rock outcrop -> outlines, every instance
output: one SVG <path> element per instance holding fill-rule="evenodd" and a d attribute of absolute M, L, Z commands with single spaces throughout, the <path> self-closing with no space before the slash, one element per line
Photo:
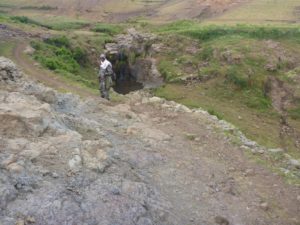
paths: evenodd
<path fill-rule="evenodd" d="M 252 154 L 262 159 L 279 157 L 284 158 L 279 168 L 289 177 L 299 177 L 299 160 L 294 159 L 281 149 L 268 149 L 246 138 L 236 127 L 200 109 L 190 109 L 178 103 L 153 96 L 143 91 L 138 91 L 127 95 L 122 103 L 112 106 L 105 101 L 92 96 L 84 100 L 74 95 L 59 93 L 52 89 L 31 81 L 8 59 L 0 56 L 0 225 L 26 225 L 30 224 L 45 225 L 69 224 L 96 225 L 143 225 L 254 224 L 260 225 L 271 224 L 281 224 L 292 225 L 299 222 L 299 187 L 289 186 L 282 181 L 279 176 L 247 159 L 246 155 Z"/>
<path fill-rule="evenodd" d="M 171 220 L 168 213 L 169 203 L 164 201 L 157 191 L 145 183 L 142 175 L 135 172 L 130 164 L 121 160 L 116 147 L 108 138 L 111 123 L 118 123 L 118 114 L 107 116 L 111 112 L 96 104 L 94 100 L 80 101 L 78 97 L 68 94 L 61 94 L 40 84 L 27 80 L 11 61 L 5 58 L 0 57 L 0 162 L 0 225 L 29 224 L 101 224 L 105 225 L 120 224 L 124 225 L 175 224 Z"/>
<path fill-rule="evenodd" d="M 150 56 L 160 50 L 159 45 L 155 44 L 158 38 L 155 35 L 146 33 L 141 33 L 137 31 L 133 28 L 127 30 L 127 34 L 122 34 L 115 37 L 114 43 L 109 43 L 105 46 L 107 55 L 109 55 L 118 69 L 118 59 L 121 53 L 126 59 L 126 72 L 121 72 L 128 75 L 134 78 L 138 82 L 143 84 L 145 88 L 150 88 L 159 86 L 163 83 L 163 79 L 158 70 L 156 66 L 156 60 Z"/>

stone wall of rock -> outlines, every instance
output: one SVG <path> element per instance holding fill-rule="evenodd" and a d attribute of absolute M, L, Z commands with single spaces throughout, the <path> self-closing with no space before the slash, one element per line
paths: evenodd
<path fill-rule="evenodd" d="M 134 77 L 137 81 L 143 84 L 145 88 L 148 88 L 160 86 L 163 82 L 163 79 L 160 74 L 156 67 L 156 61 L 150 55 L 157 50 L 153 44 L 157 41 L 157 37 L 153 34 L 141 33 L 132 28 L 127 30 L 127 34 L 118 35 L 115 39 L 113 43 L 109 43 L 105 45 L 106 50 L 106 54 L 112 58 L 112 59 L 117 58 L 119 53 L 125 54 L 128 59 L 128 67 L 130 75 Z"/>

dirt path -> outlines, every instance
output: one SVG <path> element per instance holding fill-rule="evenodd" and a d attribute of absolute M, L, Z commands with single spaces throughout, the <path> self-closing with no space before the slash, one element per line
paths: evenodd
<path fill-rule="evenodd" d="M 189 225 L 210 224 L 228 224 L 267 225 L 285 225 L 300 224 L 300 203 L 299 199 L 300 189 L 286 184 L 280 176 L 249 160 L 244 150 L 233 144 L 222 134 L 216 132 L 209 122 L 202 118 L 198 118 L 188 113 L 170 113 L 163 109 L 151 106 L 131 106 L 135 112 L 141 114 L 149 119 L 146 125 L 171 136 L 171 140 L 159 146 L 154 150 L 161 154 L 165 162 L 149 169 L 151 180 L 173 205 L 179 224 Z M 188 134 L 192 134 L 192 138 L 188 138 Z M 222 220 L 223 216 L 223 223 L 214 220 Z"/>
<path fill-rule="evenodd" d="M 28 42 L 24 40 L 25 41 L 18 42 L 14 48 L 13 51 L 13 59 L 18 66 L 28 75 L 33 79 L 42 83 L 57 90 L 67 91 L 70 92 L 75 93 L 81 96 L 82 97 L 97 97 L 97 95 L 91 91 L 86 88 L 81 87 L 71 83 L 69 83 L 65 80 L 56 75 L 51 72 L 41 68 L 38 66 L 36 66 L 33 60 L 29 59 L 29 57 L 25 55 L 24 51 L 29 44 Z"/>

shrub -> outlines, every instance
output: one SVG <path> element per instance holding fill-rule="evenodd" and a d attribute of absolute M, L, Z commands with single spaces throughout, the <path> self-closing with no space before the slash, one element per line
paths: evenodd
<path fill-rule="evenodd" d="M 84 27 L 88 25 L 88 23 L 83 21 L 67 21 L 65 22 L 50 22 L 49 21 L 48 26 L 52 28 L 49 29 L 58 30 L 66 30 L 79 29 Z"/>
<path fill-rule="evenodd" d="M 53 7 L 48 5 L 45 5 L 41 6 L 24 6 L 19 9 L 32 10 L 55 10 L 59 8 L 57 7 Z"/>
<path fill-rule="evenodd" d="M 88 59 L 88 57 L 86 51 L 85 51 L 82 49 L 78 47 L 76 47 L 73 51 L 73 58 L 81 65 L 85 65 L 87 63 Z"/>
<path fill-rule="evenodd" d="M 69 48 L 70 46 L 70 42 L 66 36 L 58 36 L 56 37 L 50 38 L 45 40 L 45 43 L 56 46 L 57 47 L 64 47 Z"/>
<path fill-rule="evenodd" d="M 226 73 L 226 81 L 230 82 L 234 84 L 240 88 L 243 89 L 247 88 L 248 84 L 248 83 L 247 79 L 242 76 L 235 67 L 232 67 L 228 69 Z"/>
<path fill-rule="evenodd" d="M 37 42 L 39 41 L 32 42 L 32 45 L 36 50 L 34 57 L 37 60 L 43 65 L 51 70 L 56 70 L 65 71 L 69 73 L 76 73 L 79 71 L 81 63 L 85 63 L 87 60 L 87 56 L 85 52 L 81 49 L 77 47 L 73 49 L 71 48 L 71 44 L 68 38 L 64 36 L 58 36 L 46 40 L 43 42 Z"/>
<path fill-rule="evenodd" d="M 60 67 L 59 63 L 57 59 L 49 58 L 45 58 L 47 59 L 42 59 L 43 64 L 48 68 L 51 70 L 55 70 L 60 68 Z"/>
<path fill-rule="evenodd" d="M 31 21 L 28 17 L 24 16 L 15 16 L 11 17 L 12 20 L 17 21 L 19 22 L 29 24 L 27 23 L 32 23 L 32 19 Z"/>
<path fill-rule="evenodd" d="M 158 66 L 158 69 L 163 77 L 166 81 L 170 81 L 177 77 L 177 74 L 176 74 L 173 66 L 170 62 L 165 60 L 161 60 Z"/>
<path fill-rule="evenodd" d="M 271 108 L 272 104 L 272 103 L 271 99 L 266 96 L 261 89 L 256 88 L 252 88 L 248 90 L 244 90 L 242 93 L 242 97 L 243 103 L 244 103 L 250 108 L 258 109 L 260 111 L 264 111 Z"/>
<path fill-rule="evenodd" d="M 223 118 L 223 115 L 222 115 L 214 110 L 215 109 L 209 109 L 207 110 L 210 115 L 214 115 L 215 116 L 220 120 L 224 119 Z"/>
<path fill-rule="evenodd" d="M 219 65 L 213 65 L 209 67 L 200 68 L 202 69 L 198 72 L 198 76 L 201 78 L 214 78 L 222 74 L 222 70 Z"/>
<path fill-rule="evenodd" d="M 27 17 L 25 16 L 13 16 L 9 18 L 12 18 L 10 19 L 16 22 L 18 22 L 26 24 L 30 24 L 39 26 L 44 27 L 50 29 L 51 27 L 45 24 L 43 24 Z"/>
<path fill-rule="evenodd" d="M 201 60 L 210 60 L 213 56 L 214 49 L 210 46 L 203 48 L 202 51 L 201 50 L 199 57 L 200 55 Z"/>

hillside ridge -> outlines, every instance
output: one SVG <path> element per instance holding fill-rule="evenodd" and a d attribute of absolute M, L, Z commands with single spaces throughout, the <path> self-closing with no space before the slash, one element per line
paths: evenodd
<path fill-rule="evenodd" d="M 300 219 L 297 210 L 299 189 L 285 184 L 281 178 L 247 159 L 245 150 L 255 155 L 281 154 L 279 150 L 267 150 L 246 139 L 239 145 L 234 144 L 233 139 L 225 135 L 223 131 L 236 132 L 232 126 L 201 110 L 191 110 L 182 105 L 138 92 L 128 95 L 126 102 L 111 107 L 103 101 L 88 98 L 82 101 L 72 94 L 61 94 L 49 88 L 31 81 L 19 71 L 11 61 L 0 57 L 1 90 L 0 94 L 1 144 L 2 149 L 0 153 L 1 165 L 1 206 L 3 210 L 0 219 L 3 225 L 36 223 L 34 224 L 64 223 L 68 217 L 68 223 L 107 224 L 115 223 L 144 225 L 151 224 L 213 224 L 220 218 L 233 224 L 245 223 L 250 224 L 292 224 Z M 297 160 L 290 159 L 288 166 L 298 167 Z M 280 196 L 272 194 L 281 192 Z M 56 215 L 51 217 L 50 211 Z M 270 211 L 274 217 L 269 217 Z"/>

